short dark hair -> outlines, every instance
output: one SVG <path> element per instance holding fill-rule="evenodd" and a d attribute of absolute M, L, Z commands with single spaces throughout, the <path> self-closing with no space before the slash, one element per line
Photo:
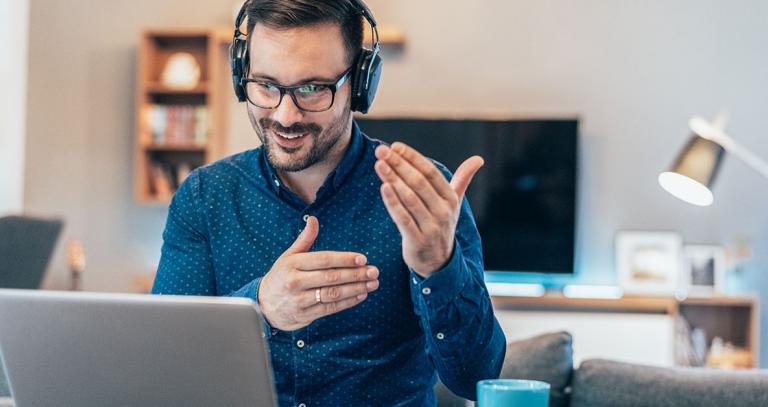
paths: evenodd
<path fill-rule="evenodd" d="M 260 23 L 270 28 L 277 29 L 283 29 L 303 27 L 325 23 L 332 23 L 340 26 L 343 39 L 351 63 L 356 58 L 362 47 L 363 39 L 363 17 L 357 2 L 353 0 L 250 0 L 246 8 L 248 41 L 250 41 L 252 32 L 256 24 Z"/>

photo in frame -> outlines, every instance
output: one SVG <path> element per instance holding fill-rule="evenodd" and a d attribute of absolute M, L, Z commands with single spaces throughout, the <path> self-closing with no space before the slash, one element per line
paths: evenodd
<path fill-rule="evenodd" d="M 681 289 L 690 295 L 710 295 L 722 293 L 724 289 L 725 271 L 725 251 L 723 247 L 714 245 L 686 245 L 683 249 L 683 265 L 681 275 Z"/>
<path fill-rule="evenodd" d="M 615 243 L 616 265 L 620 284 L 625 294 L 644 295 L 673 295 L 678 288 L 682 257 L 682 238 L 678 233 L 657 231 L 621 231 L 616 234 Z"/>

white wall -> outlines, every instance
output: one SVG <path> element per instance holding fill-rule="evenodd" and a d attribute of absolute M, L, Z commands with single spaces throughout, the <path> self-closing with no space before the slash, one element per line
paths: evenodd
<path fill-rule="evenodd" d="M 518 311 L 504 310 L 496 314 L 508 342 L 529 338 L 537 335 L 564 330 L 570 333 L 573 339 L 573 361 L 575 368 L 584 360 L 596 358 L 608 359 L 626 362 L 662 366 L 674 366 L 674 321 L 672 316 L 665 315 L 630 313 L 570 312 L 538 311 Z"/>
<path fill-rule="evenodd" d="M 21 212 L 23 208 L 23 191 L 26 125 L 26 114 L 28 22 L 29 8 L 28 0 L 0 0 L 0 90 L 0 151 L 0 215 Z"/>
<path fill-rule="evenodd" d="M 768 158 L 768 74 L 768 19 L 768 2 L 761 0 L 657 0 L 641 2 L 630 0 L 506 0 L 446 1 L 369 0 L 380 23 L 398 26 L 406 33 L 407 45 L 403 53 L 385 52 L 385 71 L 372 114 L 513 116 L 578 114 L 582 119 L 582 141 L 577 275 L 569 280 L 587 283 L 614 283 L 612 236 L 621 229 L 678 230 L 687 242 L 725 243 L 740 235 L 750 237 L 757 253 L 740 278 L 742 285 L 763 295 L 762 304 L 768 304 L 768 253 L 768 183 L 733 157 L 727 159 L 715 187 L 716 203 L 710 208 L 695 208 L 674 199 L 657 186 L 656 175 L 668 166 L 688 136 L 687 119 L 694 114 L 713 116 L 723 107 L 731 111 L 731 135 L 760 155 Z M 30 210 L 66 215 L 69 227 L 65 236 L 82 238 L 90 255 L 85 281 L 86 289 L 129 291 L 132 275 L 152 270 L 158 259 L 166 208 L 137 205 L 132 200 L 132 160 L 136 47 L 143 26 L 222 25 L 231 18 L 231 3 L 208 0 L 138 0 L 131 2 L 31 0 L 29 111 L 25 201 Z M 229 146 L 248 146 L 254 139 L 241 106 L 237 106 L 232 127 L 237 137 Z M 54 271 L 64 274 L 62 253 L 55 258 Z M 768 323 L 768 308 L 763 307 L 763 327 Z M 63 99 L 52 103 L 52 89 Z M 768 352 L 763 349 L 763 366 L 768 365 Z M 763 344 L 768 343 L 768 333 L 763 329 Z"/>

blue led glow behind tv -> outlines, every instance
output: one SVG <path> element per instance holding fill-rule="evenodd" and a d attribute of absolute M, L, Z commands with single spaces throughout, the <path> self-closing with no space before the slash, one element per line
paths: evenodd
<path fill-rule="evenodd" d="M 356 118 L 360 128 L 368 135 L 388 142 L 403 141 L 428 156 L 444 164 L 453 172 L 463 160 L 472 155 L 481 155 L 486 163 L 470 185 L 467 195 L 482 238 L 486 271 L 506 271 L 544 273 L 573 273 L 575 244 L 577 188 L 578 120 L 515 120 L 511 121 L 391 118 L 384 119 Z"/>

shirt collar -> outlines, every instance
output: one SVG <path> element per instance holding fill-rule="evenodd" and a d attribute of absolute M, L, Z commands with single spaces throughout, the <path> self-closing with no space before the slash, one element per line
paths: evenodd
<path fill-rule="evenodd" d="M 327 188 L 330 179 L 334 190 L 339 188 L 342 183 L 354 168 L 364 150 L 362 134 L 356 122 L 353 119 L 352 128 L 352 133 L 349 145 L 342 159 L 334 171 L 332 171 L 326 179 L 321 189 Z M 261 161 L 262 166 L 267 176 L 265 177 L 271 188 L 278 193 L 282 183 L 274 169 L 268 161 L 266 150 L 262 148 Z"/>

